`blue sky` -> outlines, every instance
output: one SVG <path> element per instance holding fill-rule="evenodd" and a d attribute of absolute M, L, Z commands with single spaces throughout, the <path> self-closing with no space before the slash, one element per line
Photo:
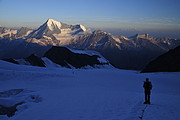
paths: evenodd
<path fill-rule="evenodd" d="M 37 27 L 43 23 L 49 18 L 55 19 L 55 20 L 70 24 L 82 24 L 88 27 L 94 28 L 111 29 L 150 29 L 173 30 L 180 30 L 180 0 L 0 0 L 0 26 L 15 27 L 27 26 L 28 27 Z"/>

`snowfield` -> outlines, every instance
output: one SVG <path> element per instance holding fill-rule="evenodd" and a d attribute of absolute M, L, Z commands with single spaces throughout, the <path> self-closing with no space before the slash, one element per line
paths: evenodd
<path fill-rule="evenodd" d="M 24 102 L 22 104 L 17 106 L 18 111 L 16 111 L 14 116 L 8 117 L 5 115 L 0 115 L 0 120 L 180 120 L 180 72 L 172 73 L 161 73 L 141 74 L 136 71 L 121 70 L 113 68 L 89 69 L 69 69 L 58 67 L 44 68 L 13 64 L 2 61 L 0 61 L 0 104 L 8 107 L 20 102 Z M 153 86 L 151 101 L 152 105 L 144 105 L 143 81 L 149 76 Z"/>

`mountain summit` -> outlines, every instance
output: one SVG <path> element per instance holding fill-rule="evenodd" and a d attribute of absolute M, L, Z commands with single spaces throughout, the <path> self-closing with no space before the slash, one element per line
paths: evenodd
<path fill-rule="evenodd" d="M 75 25 L 70 25 L 60 22 L 56 21 L 52 19 L 48 19 L 46 22 L 37 29 L 31 32 L 27 37 L 27 39 L 32 38 L 37 39 L 33 42 L 38 43 L 42 43 L 42 39 L 45 39 L 46 41 L 44 42 L 48 42 L 49 43 L 50 41 L 47 41 L 47 40 L 51 40 L 52 43 L 52 39 L 53 40 L 56 42 L 56 46 L 58 44 L 64 45 L 68 43 L 69 43 L 70 40 L 72 40 L 72 38 L 82 35 L 84 35 L 87 31 L 87 30 L 84 26 L 79 24 Z M 41 41 L 38 40 L 41 39 Z"/>
<path fill-rule="evenodd" d="M 55 29 L 59 29 L 60 31 L 62 24 L 62 23 L 54 20 L 52 19 L 48 19 L 44 25 L 46 26 L 52 31 Z"/>

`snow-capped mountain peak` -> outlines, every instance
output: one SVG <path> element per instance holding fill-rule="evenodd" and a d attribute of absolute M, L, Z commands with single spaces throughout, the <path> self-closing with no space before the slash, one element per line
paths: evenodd
<path fill-rule="evenodd" d="M 51 19 L 49 19 L 37 29 L 30 33 L 27 37 L 27 39 L 31 38 L 35 38 L 34 43 L 41 43 L 43 45 L 51 44 L 52 45 L 65 45 L 70 43 L 71 41 L 72 40 L 79 36 L 84 35 L 88 31 L 84 26 L 80 24 L 76 25 L 69 25 L 62 22 L 58 22 L 58 21 Z"/>
<path fill-rule="evenodd" d="M 58 28 L 61 29 L 62 23 L 54 20 L 52 19 L 48 19 L 46 23 L 45 23 L 52 32 L 54 28 Z"/>
<path fill-rule="evenodd" d="M 84 31 L 88 30 L 85 28 L 86 27 L 80 24 L 80 28 Z"/>

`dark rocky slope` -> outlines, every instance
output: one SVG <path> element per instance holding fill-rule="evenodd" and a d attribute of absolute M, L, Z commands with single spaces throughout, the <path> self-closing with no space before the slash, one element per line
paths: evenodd
<path fill-rule="evenodd" d="M 102 65 L 106 63 L 102 63 L 97 59 L 100 58 L 98 55 L 93 55 L 83 54 L 75 53 L 69 50 L 68 48 L 64 47 L 56 47 L 54 46 L 46 52 L 44 56 L 45 57 L 46 57 L 52 61 L 53 62 L 62 66 L 66 67 L 71 68 L 71 66 L 76 67 L 74 68 L 79 68 L 87 66 Z"/>
<path fill-rule="evenodd" d="M 176 47 L 176 48 L 171 50 L 164 54 L 158 57 L 154 60 L 149 63 L 141 72 L 143 73 L 148 72 L 175 72 L 180 71 L 180 46 Z"/>

